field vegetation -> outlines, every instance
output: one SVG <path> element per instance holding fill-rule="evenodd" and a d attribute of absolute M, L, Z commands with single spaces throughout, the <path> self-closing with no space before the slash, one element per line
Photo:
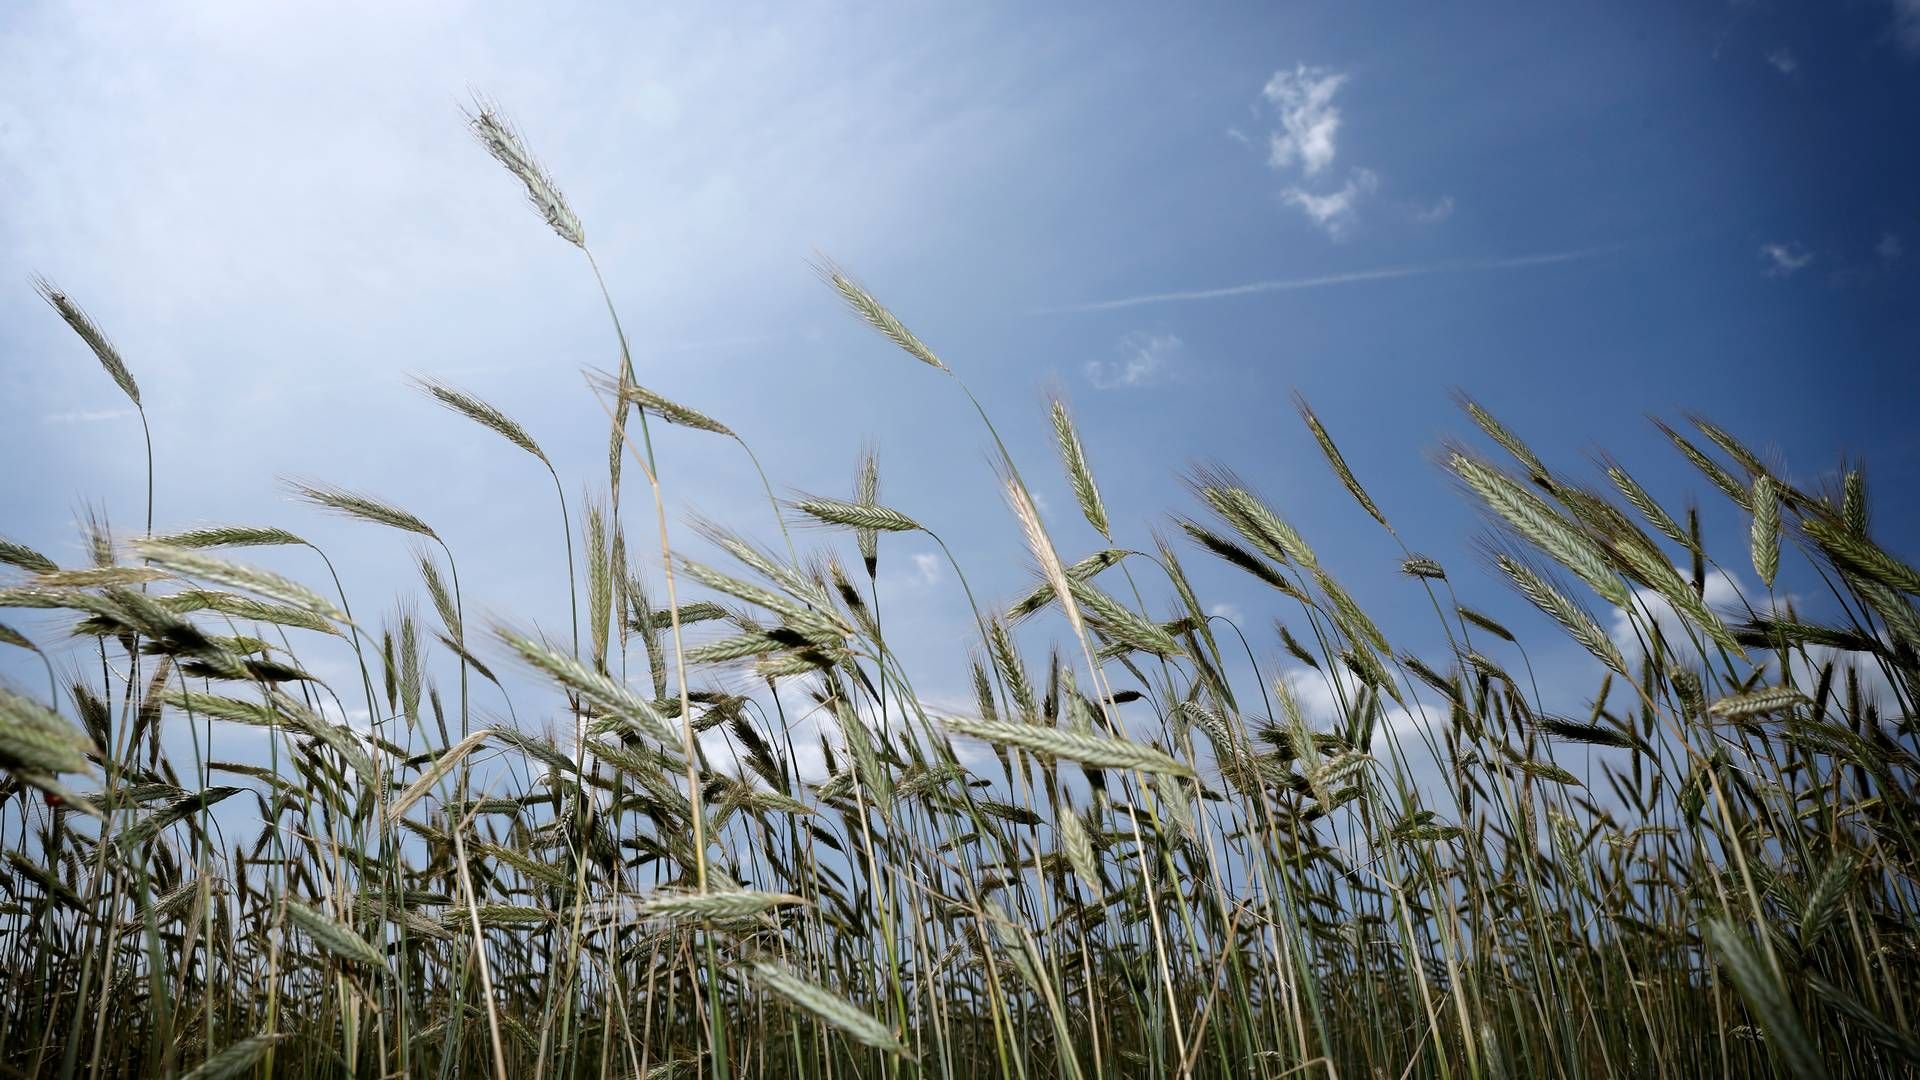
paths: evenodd
<path fill-rule="evenodd" d="M 300 499 L 411 539 L 430 614 L 351 603 L 325 552 L 268 520 L 166 529 L 193 509 L 147 503 L 139 530 L 88 529 L 89 565 L 62 565 L 12 538 L 0 543 L 0 642 L 43 665 L 0 692 L 0 1071 L 24 1076 L 1165 1077 L 1899 1076 L 1920 1069 L 1920 825 L 1914 703 L 1920 696 L 1920 573 L 1874 534 L 1864 473 L 1842 468 L 1821 491 L 1795 488 L 1784 468 L 1703 418 L 1659 432 L 1748 526 L 1738 536 L 1706 537 L 1697 510 L 1664 505 L 1616 464 L 1581 479 L 1552 468 L 1475 402 L 1462 398 L 1473 436 L 1440 456 L 1490 524 L 1483 565 L 1445 566 L 1404 547 L 1402 612 L 1370 615 L 1316 555 L 1311 537 L 1224 467 L 1191 473 L 1192 503 L 1147 551 L 1122 548 L 1068 409 L 1052 407 L 1059 462 L 1016 462 L 963 377 L 845 270 L 823 264 L 825 289 L 976 410 L 1034 572 L 1024 597 L 973 597 L 972 707 L 930 708 L 890 642 L 877 568 L 903 533 L 937 545 L 911 492 L 883 494 L 873 457 L 854 463 L 844 494 L 769 499 L 765 545 L 720 524 L 668 520 L 674 462 L 653 450 L 660 424 L 697 429 L 722 453 L 752 452 L 724 422 L 644 388 L 608 298 L 617 362 L 582 390 L 582 407 L 609 431 L 607 471 L 583 506 L 533 434 L 495 406 L 431 380 L 422 397 L 524 452 L 528 512 L 550 516 L 571 626 L 553 639 L 486 608 L 426 516 L 352 490 L 297 484 Z M 471 129 L 599 280 L 581 220 L 497 112 L 477 107 Z M 1243 589 L 1281 597 L 1289 613 L 1265 631 L 1211 614 L 1184 566 L 1223 559 Z M 1360 513 L 1398 540 L 1414 536 L 1347 466 L 1329 427 L 1301 400 L 1296 411 Z M 40 292 L 137 409 L 140 387 L 115 345 L 71 297 L 44 281 Z M 1564 633 L 1593 657 L 1591 685 L 1540 685 L 1522 637 Z M 1063 468 L 1077 502 L 1043 520 L 1021 468 Z M 1510 627 L 1477 610 L 1472 594 L 1513 588 L 1546 617 Z M 1314 673 L 1333 709 L 1308 708 L 1276 658 Z M 1808 618 L 1772 586 L 1786 574 L 1817 587 Z M 263 547 L 301 556 L 299 580 L 255 566 Z M 311 673 L 318 657 L 345 657 L 353 677 L 333 685 Z M 1749 595 L 1709 600 L 1709 579 L 1759 581 Z"/>

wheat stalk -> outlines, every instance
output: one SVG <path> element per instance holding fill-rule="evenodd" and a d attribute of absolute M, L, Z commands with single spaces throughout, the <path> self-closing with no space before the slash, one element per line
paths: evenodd
<path fill-rule="evenodd" d="M 141 406 L 140 391 L 134 378 L 113 343 L 84 310 L 65 293 L 44 278 L 35 277 L 34 284 L 36 290 L 93 352 L 115 383 L 136 407 Z"/>
<path fill-rule="evenodd" d="M 789 502 L 794 509 L 825 524 L 855 529 L 861 533 L 922 531 L 922 526 L 902 512 L 870 502 L 850 502 L 815 496 L 806 496 Z"/>
<path fill-rule="evenodd" d="M 1076 732 L 1010 721 L 956 718 L 944 722 L 949 731 L 985 741 L 1060 758 L 1099 768 L 1131 769 L 1149 773 L 1165 773 L 1180 776 L 1194 776 L 1191 767 L 1155 749 L 1126 740 L 1084 732 Z"/>
<path fill-rule="evenodd" d="M 473 109 L 466 114 L 471 131 L 491 155 L 523 183 L 530 203 L 559 237 L 578 247 L 585 248 L 585 236 L 583 226 L 551 178 L 527 150 L 520 136 L 491 103 L 476 99 Z"/>
<path fill-rule="evenodd" d="M 282 897 L 282 907 L 289 921 L 307 934 L 321 948 L 343 959 L 377 968 L 384 971 L 386 962 L 384 954 L 352 929 L 289 897 Z"/>
<path fill-rule="evenodd" d="M 1379 523 L 1391 531 L 1391 527 L 1377 506 L 1357 480 L 1344 458 L 1303 395 L 1296 391 L 1294 395 L 1294 402 L 1297 410 L 1306 423 L 1336 476 L 1365 511 Z"/>
<path fill-rule="evenodd" d="M 910 355 L 924 363 L 941 371 L 951 373 L 944 363 L 882 304 L 843 269 L 829 260 L 822 260 L 815 265 L 816 273 L 839 293 L 854 313 L 891 340 Z"/>
<path fill-rule="evenodd" d="M 1619 575 L 1612 570 L 1599 546 L 1546 505 L 1503 474 L 1463 454 L 1453 453 L 1449 465 L 1513 530 L 1573 572 L 1610 603 L 1623 607 L 1628 603 L 1628 592 Z"/>
<path fill-rule="evenodd" d="M 351 621 L 326 598 L 278 574 L 205 555 L 199 551 L 155 542 L 133 543 L 133 550 L 141 558 L 178 576 L 202 579 L 244 590 L 305 609 L 324 618 L 349 626 Z"/>
<path fill-rule="evenodd" d="M 782 963 L 763 959 L 752 966 L 751 971 L 755 982 L 845 1033 L 861 1044 L 904 1057 L 912 1056 L 891 1031 L 856 1006 L 825 988 L 803 978 Z"/>
<path fill-rule="evenodd" d="M 1779 544 L 1781 523 L 1779 486 L 1765 473 L 1755 479 L 1751 498 L 1754 507 L 1751 534 L 1751 556 L 1756 572 L 1767 587 L 1772 587 L 1779 568 L 1780 550 Z"/>
<path fill-rule="evenodd" d="M 349 517 L 420 535 L 438 541 L 439 537 L 425 522 L 402 508 L 366 495 L 330 485 L 317 485 L 291 480 L 286 483 L 301 499 Z"/>

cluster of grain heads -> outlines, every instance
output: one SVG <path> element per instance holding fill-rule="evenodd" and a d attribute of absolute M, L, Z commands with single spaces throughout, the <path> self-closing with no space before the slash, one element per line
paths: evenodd
<path fill-rule="evenodd" d="M 335 622 L 348 623 L 347 616 L 326 597 L 278 573 L 214 557 L 197 548 L 178 546 L 156 540 L 132 543 L 132 551 L 147 563 L 181 577 L 207 581 L 254 593 Z"/>
<path fill-rule="evenodd" d="M 0 687 L 0 768 L 58 797 L 66 792 L 57 779 L 64 774 L 93 772 L 92 760 L 101 753 L 86 733 L 51 708 L 14 691 Z"/>
<path fill-rule="evenodd" d="M 295 484 L 301 503 L 404 534 L 414 588 L 387 619 L 354 617 L 338 576 L 326 593 L 228 552 L 332 561 L 277 525 L 186 527 L 123 545 L 92 519 L 77 567 L 0 539 L 0 643 L 43 658 L 49 696 L 0 691 L 0 1066 L 18 1075 L 334 1076 L 1255 1076 L 1914 1075 L 1920 1070 L 1916 698 L 1920 693 L 1920 573 L 1895 538 L 1877 534 L 1858 468 L 1814 496 L 1783 478 L 1797 474 L 1704 419 L 1659 430 L 1743 516 L 1724 546 L 1607 458 L 1599 488 L 1561 472 L 1475 401 L 1466 416 L 1517 468 L 1453 447 L 1446 464 L 1492 527 L 1485 575 L 1414 553 L 1396 516 L 1334 440 L 1342 419 L 1298 401 L 1298 445 L 1400 550 L 1377 565 L 1220 466 L 1190 475 L 1195 511 L 1174 521 L 1242 608 L 1271 607 L 1272 633 L 1218 614 L 1203 574 L 1094 481 L 1100 429 L 1052 401 L 1044 418 L 1080 520 L 1050 522 L 976 398 L 1030 577 L 1012 596 L 978 598 L 939 535 L 941 503 L 881 490 L 872 452 L 856 461 L 850 498 L 794 495 L 774 513 L 815 527 L 772 548 L 711 521 L 692 524 L 712 558 L 676 548 L 669 527 L 651 421 L 745 445 L 733 427 L 641 385 L 615 317 L 619 370 L 589 387 L 653 491 L 652 521 L 620 504 L 617 470 L 584 500 L 579 565 L 562 470 L 526 427 L 476 395 L 424 378 L 424 393 L 550 471 L 566 542 L 572 644 L 536 630 L 561 601 L 467 626 L 467 599 L 493 610 L 491 581 L 462 596 L 448 506 L 423 514 L 342 487 Z M 952 675 L 907 664 L 897 647 L 901 594 L 877 573 L 881 543 L 912 532 L 941 546 L 977 620 L 966 705 L 923 693 Z M 471 126 L 559 237 L 586 250 L 580 220 L 497 111 L 482 105 Z M 858 317 L 926 367 L 955 372 L 851 275 L 829 264 L 821 275 Z M 44 294 L 137 405 L 132 376 L 92 321 L 50 286 Z M 1767 594 L 1709 603 L 1707 569 L 1750 565 Z M 1474 594 L 1492 583 L 1527 600 L 1495 618 Z M 1375 574 L 1414 603 L 1368 608 Z"/>

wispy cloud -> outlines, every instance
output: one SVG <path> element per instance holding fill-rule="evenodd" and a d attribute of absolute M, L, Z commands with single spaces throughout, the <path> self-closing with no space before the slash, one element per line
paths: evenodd
<path fill-rule="evenodd" d="M 1268 135 L 1269 165 L 1277 171 L 1289 169 L 1298 163 L 1305 175 L 1312 176 L 1331 164 L 1337 152 L 1336 138 L 1341 124 L 1341 112 L 1332 102 L 1347 76 L 1322 67 L 1310 67 L 1301 63 L 1291 72 L 1277 71 L 1265 86 L 1262 95 L 1275 111 L 1279 127 Z"/>
<path fill-rule="evenodd" d="M 1621 245 L 1606 245 L 1568 251 L 1499 258 L 1450 260 L 1434 263 L 1395 266 L 1323 275 L 1264 280 L 1215 288 L 1158 292 L 1043 309 L 1040 313 L 1084 313 L 1157 304 L 1213 300 L 1265 293 L 1302 290 L 1445 274 L 1496 271 L 1589 260 L 1619 250 Z"/>
<path fill-rule="evenodd" d="M 1414 213 L 1415 220 L 1424 224 L 1437 224 L 1451 217 L 1455 209 L 1455 200 L 1450 196 L 1443 196 L 1427 206 L 1417 208 Z"/>
<path fill-rule="evenodd" d="M 911 557 L 914 569 L 921 582 L 928 585 L 938 584 L 942 579 L 943 566 L 938 556 L 931 553 L 916 553 Z"/>
<path fill-rule="evenodd" d="M 1292 70 L 1276 71 L 1262 90 L 1262 97 L 1272 111 L 1275 127 L 1266 134 L 1267 166 L 1275 172 L 1309 181 L 1326 171 L 1336 159 L 1342 115 L 1334 100 L 1348 76 L 1327 68 L 1299 64 Z M 1355 221 L 1357 204 L 1377 189 L 1380 179 L 1371 169 L 1355 168 L 1339 188 L 1314 190 L 1302 183 L 1293 183 L 1280 194 L 1284 203 L 1300 210 L 1311 222 L 1337 240 Z M 1252 142 L 1237 132 L 1232 133 L 1243 141 Z"/>
<path fill-rule="evenodd" d="M 117 409 L 65 411 L 46 414 L 43 418 L 45 422 L 55 424 L 105 422 L 133 416 L 135 410 L 124 408 Z"/>
<path fill-rule="evenodd" d="M 1760 252 L 1767 264 L 1767 275 L 1777 277 L 1787 277 L 1807 267 L 1814 259 L 1813 253 L 1796 243 L 1773 242 L 1762 246 Z"/>
<path fill-rule="evenodd" d="M 1900 236 L 1893 232 L 1886 232 L 1875 245 L 1875 253 L 1884 261 L 1890 262 L 1900 259 L 1904 253 L 1904 245 Z"/>
<path fill-rule="evenodd" d="M 1325 194 L 1316 194 L 1297 187 L 1289 189 L 1282 195 L 1287 203 L 1300 209 L 1307 217 L 1333 237 L 1339 238 L 1355 219 L 1355 206 L 1360 199 L 1376 190 L 1378 186 L 1378 177 L 1372 170 L 1361 168 L 1353 171 L 1344 185 L 1339 190 Z"/>
<path fill-rule="evenodd" d="M 1892 0 L 1893 14 L 1893 33 L 1898 45 L 1910 52 L 1920 53 L 1920 0 Z"/>
<path fill-rule="evenodd" d="M 1381 188 L 1381 177 L 1372 167 L 1350 166 L 1343 181 L 1334 179 L 1332 169 L 1338 155 L 1344 116 L 1335 99 L 1348 80 L 1347 74 L 1326 67 L 1298 64 L 1293 69 L 1276 71 L 1264 86 L 1256 113 L 1271 112 L 1271 127 L 1265 135 L 1266 166 L 1291 181 L 1280 193 L 1282 203 L 1297 210 L 1332 239 L 1341 240 L 1358 219 L 1360 205 Z M 1454 210 L 1452 197 L 1444 197 L 1413 212 L 1414 219 L 1425 224 L 1444 220 Z M 1251 148 L 1259 145 L 1253 137 L 1232 128 L 1227 134 Z"/>
<path fill-rule="evenodd" d="M 1791 50 L 1785 47 L 1781 47 L 1767 54 L 1766 59 L 1768 63 L 1784 76 L 1792 76 L 1799 70 L 1799 60 Z"/>
<path fill-rule="evenodd" d="M 1086 378 L 1097 388 L 1103 390 L 1132 388 L 1148 385 L 1164 377 L 1169 367 L 1184 351 L 1184 344 L 1180 338 L 1171 334 L 1133 333 L 1122 339 L 1117 346 L 1118 358 L 1108 360 L 1090 360 L 1085 367 Z"/>
<path fill-rule="evenodd" d="M 890 588 L 905 590 L 923 590 L 940 586 L 945 579 L 945 564 L 938 554 L 930 552 L 916 552 L 907 555 L 904 562 L 897 562 L 889 558 L 883 559 L 882 585 Z"/>

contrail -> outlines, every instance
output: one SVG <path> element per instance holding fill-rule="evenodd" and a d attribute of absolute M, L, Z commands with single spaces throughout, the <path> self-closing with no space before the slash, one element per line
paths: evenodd
<path fill-rule="evenodd" d="M 1157 304 L 1219 299 L 1259 293 L 1290 291 L 1448 273 L 1491 271 L 1587 260 L 1619 249 L 1620 245 L 1607 245 L 1569 251 L 1490 259 L 1451 260 L 1432 264 L 1406 265 L 1299 278 L 1273 279 L 1210 289 L 1162 292 L 1042 309 L 1041 313 L 1083 313 Z"/>

